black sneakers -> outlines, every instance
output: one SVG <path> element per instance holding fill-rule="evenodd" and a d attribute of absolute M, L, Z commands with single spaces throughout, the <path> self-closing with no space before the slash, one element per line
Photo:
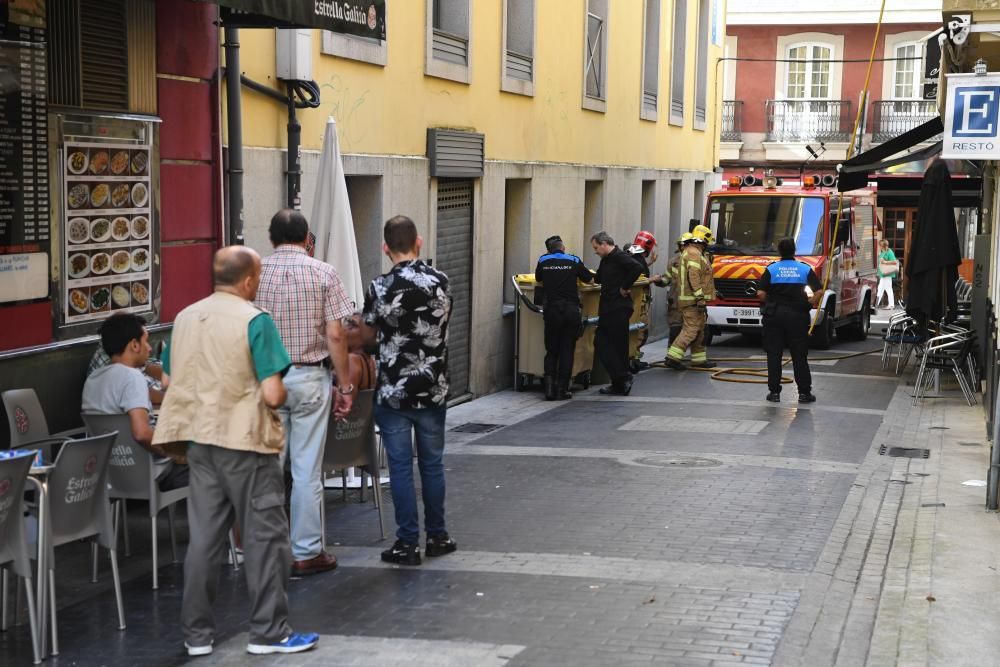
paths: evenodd
<path fill-rule="evenodd" d="M 769 392 L 766 398 L 767 401 L 776 403 L 780 402 L 780 392 Z"/>
<path fill-rule="evenodd" d="M 453 552 L 457 550 L 457 545 L 455 541 L 451 539 L 447 533 L 435 536 L 428 536 L 425 551 L 427 557 L 436 557 L 445 555 Z"/>
<path fill-rule="evenodd" d="M 798 403 L 812 403 L 817 401 L 816 397 L 811 393 L 799 393 Z"/>
<path fill-rule="evenodd" d="M 381 560 L 388 563 L 416 566 L 422 563 L 418 544 L 409 544 L 397 539 L 393 546 L 381 553 Z"/>

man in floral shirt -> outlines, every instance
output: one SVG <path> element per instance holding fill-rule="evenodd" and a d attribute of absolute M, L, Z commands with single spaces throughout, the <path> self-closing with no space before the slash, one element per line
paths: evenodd
<path fill-rule="evenodd" d="M 444 431 L 448 390 L 447 357 L 447 327 L 452 305 L 447 276 L 419 259 L 422 241 L 412 220 L 404 216 L 397 216 L 385 222 L 383 251 L 394 262 L 392 270 L 372 281 L 365 298 L 364 318 L 379 347 L 375 414 L 389 462 L 391 488 L 397 525 L 397 542 L 381 555 L 382 561 L 416 566 L 421 563 L 418 513 L 412 466 L 412 433 L 415 429 L 427 537 L 425 553 L 429 557 L 445 555 L 456 550 L 456 543 L 447 535 L 444 516 L 445 482 L 443 465 Z"/>

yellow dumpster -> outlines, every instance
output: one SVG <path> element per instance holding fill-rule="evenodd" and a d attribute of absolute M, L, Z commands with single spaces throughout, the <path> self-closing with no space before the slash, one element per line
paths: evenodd
<path fill-rule="evenodd" d="M 535 280 L 533 274 L 518 274 L 511 278 L 518 295 L 515 313 L 515 372 L 514 383 L 516 391 L 523 391 L 532 385 L 536 378 L 540 381 L 544 375 L 544 336 L 543 307 L 535 304 Z M 594 366 L 594 337 L 597 325 L 600 295 L 600 285 L 579 283 L 578 287 L 582 307 L 583 333 L 576 343 L 572 376 L 576 383 L 586 388 L 592 383 Z M 634 311 L 630 326 L 630 359 L 638 356 L 638 351 L 648 335 L 649 315 L 649 284 L 647 279 L 641 277 L 632 288 Z"/>

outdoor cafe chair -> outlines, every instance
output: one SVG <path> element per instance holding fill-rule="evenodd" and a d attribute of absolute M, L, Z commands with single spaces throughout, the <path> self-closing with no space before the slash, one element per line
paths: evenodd
<path fill-rule="evenodd" d="M 965 374 L 969 371 L 968 359 L 971 355 L 973 340 L 970 332 L 950 332 L 929 339 L 923 350 L 920 366 L 914 386 L 913 404 L 916 405 L 919 400 L 924 397 L 927 385 L 931 383 L 934 373 L 943 370 L 952 371 L 969 406 L 977 404 L 970 377 Z"/>
<path fill-rule="evenodd" d="M 34 664 L 41 663 L 31 561 L 24 529 L 24 492 L 35 451 L 28 450 L 24 454 L 0 460 L 0 567 L 3 571 L 2 577 L 2 629 L 6 631 L 8 624 L 8 570 L 13 570 L 14 574 L 25 583 Z"/>
<path fill-rule="evenodd" d="M 356 467 L 361 469 L 361 485 L 363 490 L 365 484 L 365 473 L 369 474 L 373 481 L 373 493 L 382 539 L 386 538 L 383 517 L 383 504 L 379 479 L 379 464 L 374 427 L 373 409 L 374 399 L 374 390 L 365 390 L 359 392 L 350 412 L 344 420 L 338 421 L 331 411 L 324 450 L 322 465 L 323 478 L 331 471 L 343 471 L 347 468 Z M 320 504 L 323 546 L 326 549 L 325 520 L 325 502 L 322 496 Z"/>
<path fill-rule="evenodd" d="M 158 544 L 157 517 L 163 509 L 167 508 L 173 561 L 177 562 L 176 540 L 174 526 L 174 505 L 188 498 L 189 487 L 184 487 L 161 492 L 156 477 L 156 467 L 153 454 L 136 442 L 132 436 L 130 420 L 127 414 L 109 415 L 90 413 L 81 413 L 90 435 L 94 435 L 117 432 L 108 470 L 109 497 L 114 501 L 114 533 L 117 544 L 118 526 L 123 525 L 127 536 L 127 518 L 124 501 L 134 499 L 148 501 L 152 544 L 152 590 L 158 590 Z M 96 581 L 96 557 L 92 579 Z"/>
<path fill-rule="evenodd" d="M 43 409 L 33 388 L 8 390 L 0 393 L 8 419 L 10 435 L 10 448 L 15 449 L 49 447 L 53 445 L 60 444 L 66 440 L 84 433 L 84 428 L 77 428 L 51 434 Z"/>
<path fill-rule="evenodd" d="M 58 655 L 58 639 L 54 549 L 60 546 L 85 539 L 95 540 L 109 550 L 120 631 L 125 629 L 124 611 L 113 526 L 107 483 L 108 464 L 116 434 L 110 433 L 65 442 L 48 474 L 45 519 L 39 523 L 39 539 L 44 540 L 40 551 L 46 559 L 46 565 L 38 575 L 40 579 L 47 575 L 48 600 L 51 623 L 52 655 Z M 44 646 L 45 608 L 46 600 L 41 599 L 39 616 L 41 629 L 40 643 Z"/>

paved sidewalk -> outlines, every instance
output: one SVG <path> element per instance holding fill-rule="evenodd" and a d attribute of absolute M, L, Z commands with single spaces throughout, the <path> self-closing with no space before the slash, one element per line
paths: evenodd
<path fill-rule="evenodd" d="M 327 493 L 327 537 L 341 564 L 335 572 L 290 582 L 293 627 L 323 634 L 318 651 L 280 658 L 246 656 L 246 594 L 243 573 L 222 566 L 215 654 L 192 661 L 184 655 L 178 623 L 182 574 L 179 565 L 161 567 L 159 592 L 151 592 L 141 506 L 132 514 L 133 556 L 124 560 L 127 631 L 113 630 L 114 603 L 103 572 L 101 585 L 87 584 L 88 549 L 67 547 L 59 562 L 61 655 L 50 664 L 151 665 L 482 665 L 495 666 L 650 664 L 661 665 L 986 665 L 1000 652 L 990 615 L 998 603 L 997 516 L 983 512 L 984 489 L 961 483 L 985 478 L 988 454 L 981 412 L 954 398 L 930 399 L 913 408 L 906 383 L 879 368 L 877 355 L 814 363 L 816 404 L 799 406 L 792 386 L 778 405 L 765 402 L 765 386 L 714 381 L 705 372 L 644 371 L 628 398 L 599 396 L 594 387 L 566 402 L 545 402 L 537 392 L 502 392 L 452 408 L 447 419 L 448 526 L 460 551 L 413 568 L 383 565 L 375 509 L 352 492 L 344 504 L 339 491 Z M 22 664 L 30 651 L 25 627 L 0 635 L 0 664 Z M 716 358 L 760 356 L 740 337 L 728 337 L 711 348 Z M 882 453 L 881 445 L 930 449 L 929 459 L 894 458 Z M 828 356 L 876 348 L 872 341 L 837 346 Z M 663 358 L 663 342 L 647 346 L 648 359 Z M 460 432 L 473 424 L 484 425 L 480 433 Z"/>

